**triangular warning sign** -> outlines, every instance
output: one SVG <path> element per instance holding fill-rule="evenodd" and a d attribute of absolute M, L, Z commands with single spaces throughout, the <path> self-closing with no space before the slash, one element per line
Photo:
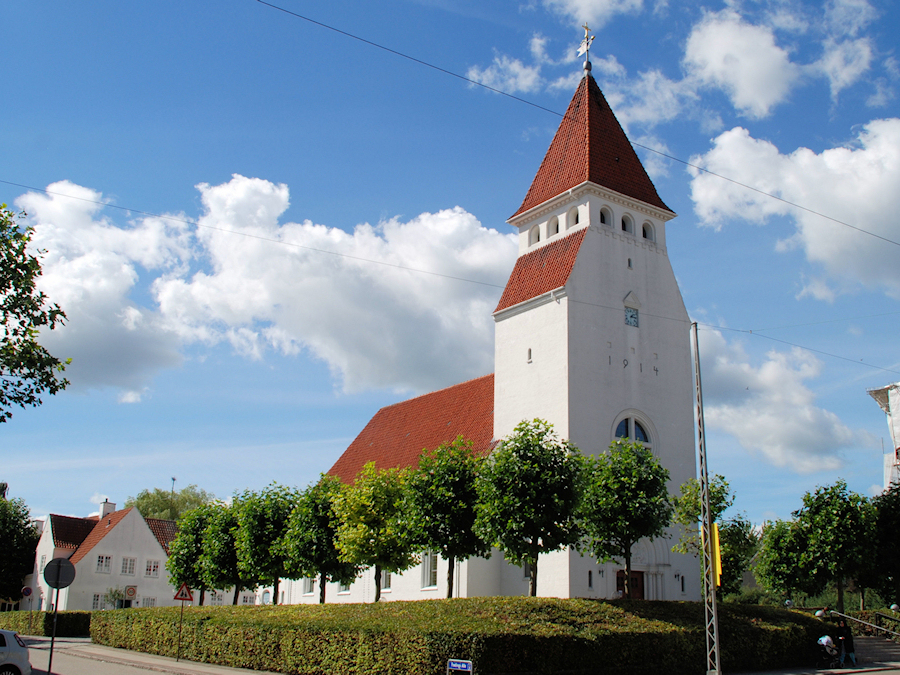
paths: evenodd
<path fill-rule="evenodd" d="M 187 601 L 192 602 L 193 598 L 191 591 L 185 582 L 183 583 L 178 591 L 174 597 L 175 600 Z"/>

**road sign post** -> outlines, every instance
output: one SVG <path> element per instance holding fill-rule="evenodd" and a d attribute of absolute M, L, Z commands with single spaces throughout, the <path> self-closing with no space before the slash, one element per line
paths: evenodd
<path fill-rule="evenodd" d="M 54 604 L 54 613 L 52 634 L 47 673 L 52 675 L 52 663 L 56 632 L 57 628 L 57 622 L 59 598 L 59 589 L 69 587 L 75 579 L 76 571 L 74 566 L 68 559 L 62 558 L 57 558 L 50 561 L 44 568 L 44 578 L 46 583 L 52 588 L 56 589 L 56 596 Z"/>
<path fill-rule="evenodd" d="M 187 601 L 192 602 L 193 598 L 191 590 L 187 585 L 187 583 L 183 583 L 174 597 L 175 600 L 181 600 L 181 605 L 180 620 L 179 624 L 176 659 L 177 663 L 180 659 L 181 636 L 182 632 L 183 620 L 184 602 Z"/>

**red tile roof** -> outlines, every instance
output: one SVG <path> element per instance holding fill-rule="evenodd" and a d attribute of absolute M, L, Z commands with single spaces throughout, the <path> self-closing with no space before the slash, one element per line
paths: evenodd
<path fill-rule="evenodd" d="M 653 184 L 643 167 L 632 146 L 592 76 L 583 78 L 574 96 L 526 196 L 514 217 L 587 181 L 591 182 L 671 212 L 659 197 Z"/>
<path fill-rule="evenodd" d="M 581 229 L 523 255 L 518 258 L 496 309 L 494 313 L 539 296 L 550 291 L 564 286 L 568 279 L 587 230 Z"/>
<path fill-rule="evenodd" d="M 74 564 L 83 559 L 91 550 L 98 543 L 134 508 L 129 506 L 129 508 L 114 512 L 94 523 L 94 527 L 90 533 L 70 558 L 70 561 Z"/>
<path fill-rule="evenodd" d="M 176 521 L 152 518 L 144 518 L 145 521 L 153 534 L 164 550 L 167 556 L 169 553 L 169 546 L 176 536 L 177 532 L 177 525 Z"/>
<path fill-rule="evenodd" d="M 380 409 L 329 471 L 329 475 L 338 476 L 344 483 L 350 483 L 367 462 L 374 461 L 377 468 L 415 467 L 424 449 L 433 449 L 460 436 L 472 442 L 476 452 L 481 455 L 487 455 L 493 446 L 494 374 L 485 376 Z"/>
<path fill-rule="evenodd" d="M 97 519 L 71 517 L 62 515 L 50 514 L 50 527 L 54 542 L 54 546 L 58 548 L 77 549 L 97 524 Z"/>

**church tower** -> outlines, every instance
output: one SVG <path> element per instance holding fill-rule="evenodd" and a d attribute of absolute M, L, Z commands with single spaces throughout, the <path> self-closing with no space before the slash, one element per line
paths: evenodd
<path fill-rule="evenodd" d="M 520 421 L 541 418 L 551 422 L 559 436 L 569 439 L 586 454 L 602 453 L 616 437 L 638 440 L 651 449 L 671 474 L 670 493 L 696 474 L 693 416 L 693 380 L 688 317 L 666 251 L 666 224 L 675 216 L 659 195 L 590 72 L 590 62 L 522 205 L 508 221 L 519 232 L 519 256 L 495 312 L 494 439 L 504 439 Z M 647 599 L 695 599 L 700 596 L 696 560 L 671 553 L 672 540 L 639 543 L 635 548 L 638 591 Z M 603 566 L 570 550 L 542 558 L 540 595 L 614 597 L 618 565 Z"/>

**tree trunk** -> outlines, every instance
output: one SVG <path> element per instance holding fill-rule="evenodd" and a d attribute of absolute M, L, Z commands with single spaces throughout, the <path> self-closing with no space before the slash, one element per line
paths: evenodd
<path fill-rule="evenodd" d="M 319 603 L 321 604 L 325 604 L 326 586 L 326 576 L 324 572 L 321 572 L 319 579 L 320 586 Z"/>
<path fill-rule="evenodd" d="M 530 597 L 536 597 L 536 593 L 538 572 L 538 562 L 537 555 L 535 555 L 534 560 L 531 564 L 530 569 Z"/>
<path fill-rule="evenodd" d="M 381 569 L 380 565 L 375 565 L 375 597 L 374 602 L 379 602 L 381 595 Z"/>
<path fill-rule="evenodd" d="M 455 556 L 450 555 L 448 558 L 447 588 L 447 593 L 446 597 L 450 600 L 453 596 L 453 582 L 455 562 Z"/>
<path fill-rule="evenodd" d="M 233 598 L 233 602 L 232 604 L 236 606 L 238 604 L 238 600 L 240 591 L 240 586 L 236 584 Z"/>
<path fill-rule="evenodd" d="M 836 580 L 837 592 L 837 611 L 844 614 L 844 590 L 843 581 L 842 577 L 838 576 Z"/>
<path fill-rule="evenodd" d="M 199 600 L 199 606 L 203 606 L 205 595 L 205 589 L 201 587 L 200 591 Z"/>
<path fill-rule="evenodd" d="M 861 587 L 859 588 L 860 598 L 860 611 L 865 611 L 866 608 L 865 604 L 865 588 Z"/>
<path fill-rule="evenodd" d="M 631 600 L 631 547 L 630 545 L 625 548 L 625 554 L 624 556 L 625 562 L 624 595 L 625 599 Z"/>
<path fill-rule="evenodd" d="M 279 605 L 279 584 L 280 580 L 277 575 L 274 580 L 273 589 L 273 605 Z"/>

